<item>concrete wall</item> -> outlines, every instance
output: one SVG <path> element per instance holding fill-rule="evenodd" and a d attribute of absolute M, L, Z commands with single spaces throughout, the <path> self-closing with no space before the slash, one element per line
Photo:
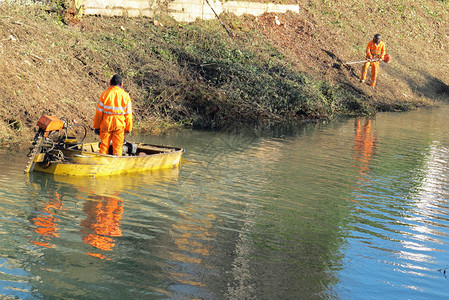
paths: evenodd
<path fill-rule="evenodd" d="M 203 19 L 213 19 L 215 16 L 212 10 L 205 0 L 172 0 L 168 1 L 146 0 L 82 0 L 84 6 L 83 13 L 87 15 L 121 16 L 132 17 L 141 17 L 139 16 L 152 17 L 158 13 L 165 13 L 171 16 L 178 21 L 183 22 L 192 22 L 198 18 Z M 266 4 L 251 2 L 232 1 L 224 2 L 208 0 L 210 4 L 218 15 L 223 12 L 232 13 L 237 15 L 248 14 L 257 16 L 267 12 L 274 12 L 283 13 L 289 11 L 299 12 L 299 5 L 283 5 L 270 3 Z"/>
<path fill-rule="evenodd" d="M 83 3 L 84 7 L 83 12 L 84 15 L 92 15 L 115 16 L 137 17 L 141 16 L 152 17 L 158 7 L 157 2 L 152 0 L 84 0 Z"/>

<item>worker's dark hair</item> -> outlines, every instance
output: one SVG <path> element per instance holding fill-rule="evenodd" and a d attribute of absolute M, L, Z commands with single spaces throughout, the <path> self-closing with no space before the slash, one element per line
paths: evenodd
<path fill-rule="evenodd" d="M 117 74 L 116 74 L 111 78 L 110 82 L 110 85 L 113 86 L 119 86 L 123 83 L 121 82 L 123 81 L 121 76 Z"/>
<path fill-rule="evenodd" d="M 374 39 L 381 39 L 381 34 L 375 34 L 374 37 Z"/>

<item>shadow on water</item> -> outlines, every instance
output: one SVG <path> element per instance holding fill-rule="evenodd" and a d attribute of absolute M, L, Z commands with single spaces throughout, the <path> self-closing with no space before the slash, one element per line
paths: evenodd
<path fill-rule="evenodd" d="M 286 138 L 312 134 L 317 130 L 328 127 L 331 124 L 341 124 L 352 117 L 341 116 L 331 119 L 333 120 L 323 119 L 316 119 L 304 120 L 289 122 L 277 122 L 261 124 L 256 124 L 244 127 L 237 127 L 229 126 L 218 132 L 203 130 L 196 130 L 199 132 L 208 132 L 229 135 L 239 135 L 246 138 L 252 142 L 261 138 Z"/>
<path fill-rule="evenodd" d="M 164 191 L 165 185 L 176 184 L 179 176 L 179 168 L 162 171 L 122 176 L 90 177 L 53 176 L 48 174 L 32 173 L 27 177 L 28 203 L 32 208 L 27 217 L 30 232 L 29 243 L 34 246 L 35 258 L 27 258 L 28 268 L 32 274 L 51 278 L 52 286 L 48 282 L 36 283 L 35 290 L 44 295 L 58 297 L 64 294 L 70 297 L 79 296 L 83 297 L 108 298 L 129 282 L 121 277 L 128 272 L 126 263 L 127 257 L 135 257 L 145 240 L 138 239 L 133 242 L 132 235 L 139 234 L 144 237 L 148 231 L 138 225 L 135 230 L 132 222 L 146 222 L 141 216 L 147 200 L 139 192 L 146 193 L 152 189 Z M 151 294 L 157 280 L 152 275 L 144 280 L 136 274 L 135 282 L 137 287 L 145 281 L 149 286 L 145 292 Z M 116 269 L 99 262 L 111 260 L 117 262 L 122 261 L 121 267 Z M 103 288 L 109 289 L 113 292 L 101 293 Z M 112 285 L 114 281 L 122 281 L 124 284 Z M 127 291 L 121 291 L 121 295 L 134 294 Z M 100 276 L 104 280 L 97 280 Z"/>
<path fill-rule="evenodd" d="M 303 182 L 297 170 L 303 165 L 297 158 L 306 157 L 295 148 L 305 147 L 300 137 L 313 139 L 314 133 L 342 125 L 335 122 L 308 122 L 284 124 L 280 126 L 260 126 L 245 130 L 229 129 L 227 133 L 195 132 L 188 139 L 197 148 L 187 147 L 187 158 L 202 163 L 182 165 L 178 184 L 170 187 L 165 195 L 158 194 L 158 182 L 178 181 L 177 174 L 164 175 L 158 181 L 156 173 L 151 176 L 155 182 L 144 176 L 104 178 L 55 177 L 39 174 L 30 180 L 37 200 L 30 201 L 35 208 L 35 213 L 28 219 L 34 231 L 32 241 L 41 242 L 46 254 L 39 260 L 50 269 L 61 260 L 67 264 L 67 270 L 59 274 L 61 279 L 71 283 L 72 288 L 81 288 L 83 295 L 89 291 L 81 287 L 87 283 L 117 291 L 118 287 L 112 287 L 106 282 L 95 283 L 95 276 L 112 279 L 126 287 L 128 295 L 136 295 L 129 288 L 160 296 L 187 298 L 270 298 L 276 295 L 298 298 L 302 295 L 315 296 L 326 293 L 326 288 L 337 280 L 328 270 L 333 261 L 339 261 L 338 220 L 334 210 L 328 211 L 324 208 L 328 201 L 315 201 L 315 196 L 308 195 L 310 181 Z M 323 211 L 326 226 L 317 225 L 309 216 L 316 211 Z M 39 290 L 46 295 L 52 294 L 49 286 L 40 286 Z M 75 280 L 83 272 L 89 272 L 79 282 Z M 299 187 L 292 189 L 291 182 L 297 179 Z M 112 261 L 114 265 L 103 265 L 99 262 Z M 97 287 L 92 286 L 92 293 L 97 296 Z M 138 190 L 143 186 L 147 187 L 145 194 Z M 317 151 L 307 147 L 306 151 Z"/>
<path fill-rule="evenodd" d="M 35 232 L 40 234 L 44 241 L 59 237 L 55 232 L 57 226 L 50 223 L 59 221 L 52 212 L 63 210 L 63 203 L 70 202 L 82 208 L 82 212 L 86 215 L 86 219 L 81 222 L 84 242 L 101 250 L 110 251 L 112 247 L 112 237 L 121 235 L 120 222 L 123 212 L 123 195 L 137 189 L 142 186 L 151 186 L 162 182 L 166 183 L 176 181 L 179 175 L 179 168 L 174 169 L 165 170 L 143 174 L 135 174 L 123 176 L 86 177 L 58 176 L 48 174 L 32 173 L 27 176 L 31 195 L 35 195 L 31 204 L 42 214 L 32 219 L 36 228 Z M 43 196 L 48 203 L 42 202 L 43 198 L 38 195 Z M 98 257 L 104 258 L 104 255 L 97 254 Z M 49 243 L 45 242 L 46 247 L 50 247 Z"/>
<path fill-rule="evenodd" d="M 385 114 L 372 118 L 343 119 L 326 122 L 306 122 L 276 126 L 257 126 L 247 129 L 228 128 L 227 132 L 198 131 L 184 132 L 172 140 L 159 138 L 161 142 L 179 145 L 186 149 L 185 159 L 194 163 L 182 163 L 179 169 L 144 174 L 98 178 L 60 177 L 33 173 L 25 186 L 22 207 L 7 199 L 1 202 L 6 212 L 24 211 L 22 219 L 14 228 L 2 227 L 12 232 L 19 227 L 24 256 L 14 257 L 30 273 L 27 278 L 45 278 L 41 280 L 31 280 L 36 296 L 52 297 L 120 299 L 150 298 L 191 299 L 281 299 L 365 297 L 365 288 L 376 297 L 379 290 L 392 289 L 400 293 L 404 273 L 413 275 L 422 262 L 418 257 L 443 256 L 447 239 L 436 220 L 429 222 L 435 208 L 446 210 L 444 184 L 446 171 L 447 140 L 445 132 L 431 133 L 432 129 L 445 124 L 446 114 L 427 111 L 407 114 Z M 415 285 L 420 286 L 422 279 L 435 275 L 430 271 L 416 277 Z M 435 194 L 435 185 L 441 181 L 441 192 Z M 424 261 L 429 270 L 436 264 Z M 426 250 L 427 244 L 439 251 Z M 438 168 L 427 168 L 438 161 Z M 147 138 L 158 144 L 156 136 Z M 438 136 L 441 143 L 431 142 Z M 351 286 L 354 282 L 364 290 Z M 424 178 L 428 178 L 428 185 L 423 185 Z M 395 289 L 385 281 L 394 282 Z M 435 196 L 444 200 L 433 201 Z"/>

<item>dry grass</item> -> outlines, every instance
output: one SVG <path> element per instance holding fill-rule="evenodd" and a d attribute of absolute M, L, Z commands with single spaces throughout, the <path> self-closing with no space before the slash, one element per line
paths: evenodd
<path fill-rule="evenodd" d="M 275 14 L 266 14 L 257 18 L 249 16 L 238 17 L 222 15 L 223 20 L 237 33 L 237 38 L 231 41 L 216 20 L 182 24 L 158 16 L 164 27 L 156 26 L 148 19 L 132 19 L 89 17 L 71 26 L 63 24 L 60 17 L 39 6 L 18 7 L 4 4 L 0 5 L 0 60 L 3 66 L 0 78 L 4 83 L 0 91 L 1 110 L 0 141 L 6 143 L 30 136 L 40 115 L 44 113 L 66 117 L 91 126 L 96 99 L 107 86 L 110 76 L 117 72 L 125 75 L 125 85 L 132 97 L 136 111 L 136 123 L 143 129 L 154 134 L 190 125 L 209 127 L 233 122 L 237 115 L 241 120 L 278 119 L 282 116 L 305 117 L 298 107 L 288 112 L 278 104 L 286 98 L 275 99 L 285 87 L 290 88 L 302 82 L 308 82 L 301 89 L 312 93 L 310 98 L 326 98 L 324 102 L 308 102 L 311 117 L 322 117 L 334 113 L 348 113 L 344 105 L 367 112 L 371 106 L 378 110 L 402 110 L 432 105 L 446 99 L 449 91 L 447 84 L 448 76 L 447 48 L 449 44 L 447 2 L 418 0 L 406 5 L 401 0 L 383 1 L 347 1 L 312 0 L 300 3 L 300 14 L 279 14 L 280 26 L 274 22 Z M 343 62 L 363 60 L 366 43 L 379 31 L 394 61 L 389 64 L 382 63 L 377 87 L 375 91 L 359 83 L 360 65 L 347 69 L 343 66 Z M 359 100 L 341 104 L 342 90 Z M 251 86 L 273 84 L 273 88 L 262 92 Z"/>
<path fill-rule="evenodd" d="M 92 97 L 91 91 L 100 89 L 99 82 L 94 82 L 87 77 L 85 72 L 79 72 L 86 67 L 76 59 L 71 49 L 72 45 L 82 40 L 71 33 L 75 28 L 63 28 L 55 22 L 53 18 L 37 7 L 28 7 L 24 9 L 12 6 L 0 5 L 0 36 L 1 44 L 0 51 L 3 68 L 0 74 L 0 80 L 5 83 L 0 91 L 0 98 L 2 102 L 2 118 L 6 123 L 16 120 L 22 124 L 23 133 L 28 133 L 42 113 L 46 113 L 59 116 L 64 115 L 82 122 L 87 122 L 91 117 L 91 109 L 87 110 L 87 106 L 93 105 L 96 99 Z"/>
<path fill-rule="evenodd" d="M 339 40 L 335 48 L 336 55 L 344 61 L 356 61 L 363 57 L 363 51 L 366 44 L 375 33 L 381 33 L 386 44 L 388 52 L 393 57 L 393 61 L 390 65 L 382 64 L 379 79 L 379 86 L 388 98 L 395 101 L 411 101 L 426 102 L 434 100 L 446 99 L 447 94 L 448 64 L 445 53 L 449 41 L 449 37 L 447 33 L 449 8 L 446 1 L 427 1 L 421 0 L 408 3 L 401 1 L 316 1 L 309 7 L 303 7 L 303 11 L 309 15 L 313 15 L 319 27 L 324 27 Z M 356 70 L 359 75 L 360 70 Z"/>

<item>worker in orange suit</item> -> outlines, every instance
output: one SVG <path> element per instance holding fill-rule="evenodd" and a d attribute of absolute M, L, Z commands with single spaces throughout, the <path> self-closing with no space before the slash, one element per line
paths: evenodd
<path fill-rule="evenodd" d="M 368 69 L 371 65 L 371 80 L 370 85 L 374 88 L 376 84 L 377 74 L 378 76 L 379 64 L 380 60 L 383 60 L 386 54 L 386 49 L 385 45 L 381 40 L 381 34 L 375 34 L 373 39 L 368 44 L 366 48 L 366 59 L 371 61 L 365 63 L 362 68 L 362 73 L 360 83 L 364 83 L 366 79 Z"/>
<path fill-rule="evenodd" d="M 129 94 L 123 89 L 123 81 L 121 76 L 117 74 L 110 79 L 110 87 L 102 93 L 98 102 L 97 103 L 93 126 L 95 133 L 100 135 L 101 142 L 99 152 L 103 154 L 107 154 L 112 139 L 113 154 L 121 157 L 125 134 L 131 132 L 133 123 L 132 109 L 132 105 Z"/>

